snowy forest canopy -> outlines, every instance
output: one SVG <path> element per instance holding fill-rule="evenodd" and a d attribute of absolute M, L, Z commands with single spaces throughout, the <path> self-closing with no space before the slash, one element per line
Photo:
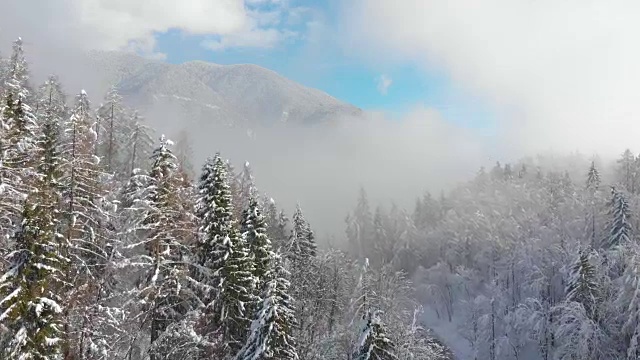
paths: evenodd
<path fill-rule="evenodd" d="M 268 195 L 257 191 L 248 162 L 239 172 L 217 153 L 196 171 L 186 133 L 174 143 L 153 131 L 136 111 L 126 108 L 116 88 L 111 89 L 99 106 L 92 106 L 84 90 L 69 101 L 55 75 L 40 86 L 31 83 L 21 40 L 15 41 L 11 57 L 0 62 L 0 250 L 4 259 L 0 264 L 0 359 L 125 359 L 129 360 L 194 359 L 350 359 L 492 359 L 638 359 L 640 352 L 640 249 L 634 232 L 640 225 L 640 159 L 627 150 L 614 166 L 616 170 L 606 184 L 598 170 L 608 165 L 593 161 L 577 175 L 564 171 L 545 171 L 531 161 L 496 166 L 441 196 L 421 195 L 412 211 L 370 205 L 364 190 L 346 220 L 345 240 L 332 240 L 334 247 L 318 248 L 316 237 L 299 204 L 290 219 Z"/>
<path fill-rule="evenodd" d="M 162 136 L 157 140 L 138 112 L 125 108 L 116 88 L 110 90 L 101 104 L 93 108 L 84 89 L 69 101 L 55 75 L 37 88 L 30 81 L 21 39 L 14 42 L 12 57 L 2 62 L 0 129 L 0 223 L 2 256 L 0 286 L 0 359 L 152 359 L 446 359 L 449 355 L 443 346 L 418 324 L 420 308 L 414 299 L 412 286 L 406 275 L 390 266 L 372 267 L 341 250 L 317 248 L 315 236 L 299 205 L 290 220 L 269 196 L 257 192 L 248 162 L 238 174 L 220 154 L 210 157 L 196 175 L 190 162 L 191 152 L 186 136 L 176 144 Z"/>

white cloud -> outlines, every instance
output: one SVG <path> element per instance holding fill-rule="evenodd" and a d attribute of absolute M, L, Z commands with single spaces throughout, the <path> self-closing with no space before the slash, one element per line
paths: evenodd
<path fill-rule="evenodd" d="M 35 43 L 74 48 L 114 50 L 119 49 L 131 49 L 155 56 L 163 55 L 154 53 L 157 34 L 176 30 L 188 35 L 214 36 L 222 39 L 211 47 L 219 49 L 235 46 L 271 47 L 288 36 L 291 32 L 280 25 L 289 6 L 286 1 L 263 0 L 47 0 L 46 10 L 40 0 L 19 0 L 6 3 L 0 15 L 0 39 L 6 41 L 19 35 Z"/>
<path fill-rule="evenodd" d="M 388 92 L 389 87 L 392 85 L 393 81 L 391 77 L 385 74 L 383 74 L 376 79 L 377 85 L 377 89 L 382 95 L 386 95 Z"/>
<path fill-rule="evenodd" d="M 450 0 L 357 0 L 344 8 L 345 48 L 375 62 L 385 59 L 393 63 L 411 61 L 430 71 L 443 70 L 463 89 L 475 92 L 491 103 L 504 118 L 500 124 L 506 140 L 530 150 L 553 147 L 554 149 L 617 152 L 626 146 L 634 146 L 640 138 L 640 90 L 640 49 L 637 45 L 637 36 L 640 32 L 640 2 L 629 0 L 536 0 Z"/>
<path fill-rule="evenodd" d="M 232 33 L 205 40 L 200 44 L 206 48 L 215 51 L 220 51 L 232 48 L 258 48 L 267 49 L 272 48 L 282 43 L 291 38 L 295 38 L 298 34 L 295 32 L 279 26 L 287 9 L 285 4 L 276 4 L 277 8 L 261 12 L 260 8 L 253 8 L 248 13 L 248 19 L 242 28 Z M 246 0 L 250 2 L 253 1 L 269 2 L 275 0 Z M 265 5 L 262 2 L 258 5 Z"/>

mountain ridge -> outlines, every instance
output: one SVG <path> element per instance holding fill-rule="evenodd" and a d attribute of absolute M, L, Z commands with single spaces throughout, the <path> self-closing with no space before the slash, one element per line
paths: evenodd
<path fill-rule="evenodd" d="M 175 64 L 146 58 L 130 53 L 116 52 L 92 51 L 88 57 L 93 67 L 103 75 L 106 83 L 117 86 L 129 105 L 156 113 L 169 113 L 199 122 L 212 122 L 219 124 L 248 127 L 278 123 L 313 125 L 333 122 L 346 117 L 361 116 L 362 110 L 350 104 L 343 102 L 320 90 L 304 86 L 279 74 L 272 70 L 253 64 L 238 64 L 224 65 L 198 60 Z"/>

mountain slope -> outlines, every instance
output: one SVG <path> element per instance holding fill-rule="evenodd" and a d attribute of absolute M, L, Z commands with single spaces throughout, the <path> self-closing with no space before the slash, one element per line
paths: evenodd
<path fill-rule="evenodd" d="M 177 65 L 146 59 L 133 54 L 116 52 L 92 52 L 89 57 L 94 68 L 102 73 L 108 83 L 117 85 L 121 92 L 130 104 L 147 111 L 159 112 L 194 121 L 221 124 L 232 126 L 250 126 L 286 122 L 296 124 L 319 124 L 333 121 L 349 116 L 358 116 L 362 110 L 342 102 L 321 91 L 305 87 L 281 76 L 273 71 L 252 64 L 228 65 L 221 65 L 199 61 L 195 61 Z"/>

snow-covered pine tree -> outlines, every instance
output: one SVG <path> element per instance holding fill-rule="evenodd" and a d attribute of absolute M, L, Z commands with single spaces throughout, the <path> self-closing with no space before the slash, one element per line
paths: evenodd
<path fill-rule="evenodd" d="M 287 245 L 286 253 L 290 260 L 294 261 L 302 261 L 316 256 L 317 250 L 317 246 L 315 242 L 314 234 L 304 216 L 300 206 L 298 203 L 292 219 L 292 229 L 288 244 Z"/>
<path fill-rule="evenodd" d="M 205 283 L 212 290 L 204 295 L 203 303 L 207 305 L 207 312 L 212 315 L 207 320 L 203 330 L 204 335 L 211 334 L 219 327 L 225 344 L 224 354 L 228 356 L 234 353 L 243 345 L 250 320 L 245 305 L 249 305 L 254 299 L 253 291 L 256 282 L 253 276 L 253 265 L 248 253 L 248 247 L 238 228 L 234 215 L 233 200 L 229 184 L 228 165 L 217 153 L 214 158 L 208 159 L 203 168 L 198 188 L 198 195 L 196 214 L 200 222 L 200 230 L 202 237 L 197 245 L 196 251 L 199 265 L 207 271 L 203 274 L 195 274 L 196 278 Z"/>
<path fill-rule="evenodd" d="M 586 187 L 588 206 L 588 211 L 585 225 L 589 246 L 596 247 L 598 238 L 597 220 L 598 216 L 598 192 L 600 184 L 600 175 L 595 165 L 595 161 L 592 161 L 587 176 Z"/>
<path fill-rule="evenodd" d="M 566 290 L 566 294 L 567 301 L 577 302 L 583 305 L 587 314 L 594 319 L 597 319 L 597 311 L 600 300 L 600 291 L 594 266 L 590 262 L 589 250 L 582 250 L 571 269 L 570 277 L 567 284 Z"/>
<path fill-rule="evenodd" d="M 635 185 L 633 181 L 635 176 L 635 158 L 632 152 L 628 149 L 626 149 L 619 160 L 617 162 L 619 165 L 617 169 L 617 182 L 623 186 L 625 190 L 631 193 L 635 193 Z"/>
<path fill-rule="evenodd" d="M 145 124 L 143 117 L 139 115 L 137 111 L 133 111 L 126 123 L 125 129 L 128 133 L 129 137 L 126 141 L 126 149 L 128 150 L 126 154 L 124 168 L 122 171 L 123 174 L 131 174 L 136 169 L 146 169 L 150 164 L 148 163 L 154 149 L 153 130 Z"/>
<path fill-rule="evenodd" d="M 589 170 L 587 174 L 586 188 L 590 190 L 591 191 L 597 191 L 600 185 L 601 181 L 599 172 L 596 167 L 595 165 L 595 161 L 592 161 Z"/>
<path fill-rule="evenodd" d="M 266 276 L 275 255 L 272 250 L 271 242 L 268 236 L 266 220 L 262 212 L 262 210 L 258 202 L 255 189 L 249 191 L 249 203 L 248 208 L 243 211 L 243 217 L 241 223 L 241 232 L 249 248 L 249 255 L 253 263 L 254 270 L 253 273 L 256 282 L 255 290 L 256 300 L 259 300 L 260 292 L 265 288 L 265 284 L 268 279 Z M 250 310 L 253 314 L 255 308 Z"/>
<path fill-rule="evenodd" d="M 183 129 L 177 134 L 176 138 L 175 153 L 179 166 L 179 171 L 186 176 L 186 179 L 193 180 L 195 176 L 195 169 L 192 163 L 194 156 L 191 140 L 187 130 Z"/>
<path fill-rule="evenodd" d="M 63 191 L 62 213 L 64 220 L 60 230 L 68 244 L 73 282 L 66 295 L 69 306 L 65 315 L 65 332 L 69 339 L 68 346 L 65 350 L 65 356 L 82 356 L 86 358 L 97 354 L 98 343 L 108 345 L 105 339 L 112 329 L 104 327 L 107 308 L 108 296 L 113 280 L 113 258 L 116 247 L 111 221 L 110 205 L 107 199 L 103 181 L 103 175 L 99 167 L 99 160 L 95 153 L 96 144 L 95 121 L 91 114 L 89 98 L 84 90 L 76 96 L 76 102 L 69 117 L 63 124 L 63 140 L 60 148 L 62 157 L 61 168 L 62 173 L 60 184 Z"/>
<path fill-rule="evenodd" d="M 244 210 L 241 225 L 241 231 L 249 247 L 250 256 L 255 264 L 254 275 L 257 279 L 264 279 L 274 254 L 272 250 L 271 242 L 268 236 L 266 220 L 256 196 L 255 191 L 250 191 L 248 208 Z M 258 289 L 264 288 L 259 283 Z"/>
<path fill-rule="evenodd" d="M 640 251 L 637 244 L 633 244 L 627 250 L 625 258 L 625 272 L 616 295 L 615 302 L 618 320 L 619 324 L 623 324 L 620 328 L 621 338 L 624 339 L 624 346 L 626 349 L 626 358 L 630 360 L 640 358 Z"/>
<path fill-rule="evenodd" d="M 214 303 L 214 316 L 218 318 L 221 327 L 223 344 L 225 344 L 224 354 L 227 359 L 236 353 L 245 343 L 251 321 L 251 304 L 256 303 L 255 288 L 257 280 L 254 276 L 254 264 L 250 257 L 247 243 L 234 224 L 229 235 L 231 250 L 228 258 L 224 260 L 224 264 L 219 274 L 214 276 L 213 283 L 221 284 L 220 291 Z"/>
<path fill-rule="evenodd" d="M 288 220 L 284 211 L 279 211 L 274 199 L 264 194 L 262 202 L 264 209 L 264 213 L 267 225 L 267 233 L 272 243 L 272 248 L 278 252 L 285 249 L 288 241 Z"/>
<path fill-rule="evenodd" d="M 43 133 L 38 143 L 43 144 L 38 150 L 38 175 L 35 180 L 34 187 L 24 203 L 21 223 L 14 235 L 14 250 L 10 256 L 11 264 L 8 271 L 0 278 L 0 324 L 4 331 L 0 338 L 2 358 L 10 360 L 30 359 L 57 360 L 61 355 L 61 346 L 64 338 L 62 322 L 63 295 L 64 285 L 68 278 L 68 260 L 65 256 L 66 252 L 65 244 L 57 233 L 59 222 L 59 206 L 60 196 L 58 186 L 60 160 L 57 152 L 58 134 L 54 126 L 47 126 L 56 119 L 52 114 L 52 109 L 48 109 Z"/>
<path fill-rule="evenodd" d="M 357 257 L 367 257 L 368 255 L 365 250 L 373 239 L 373 218 L 366 193 L 364 188 L 360 188 L 357 204 L 352 214 L 347 217 L 347 234 L 349 241 L 350 252 Z"/>
<path fill-rule="evenodd" d="M 232 205 L 232 196 L 229 186 L 226 166 L 219 153 L 207 160 L 203 167 L 198 186 L 198 197 L 196 205 L 196 215 L 199 219 L 201 236 L 196 251 L 200 266 L 206 266 L 210 271 L 210 276 L 220 272 L 231 251 L 230 237 L 234 224 Z M 215 288 L 220 284 L 210 284 Z"/>
<path fill-rule="evenodd" d="M 240 191 L 240 195 L 241 203 L 239 203 L 240 208 L 243 212 L 245 210 L 249 207 L 250 199 L 252 193 L 255 189 L 255 183 L 251 168 L 249 162 L 244 163 L 242 174 L 241 172 L 239 181 Z"/>
<path fill-rule="evenodd" d="M 40 168 L 39 172 L 42 177 L 44 173 L 45 179 L 50 186 L 58 192 L 62 191 L 61 182 L 62 173 L 61 134 L 61 124 L 68 115 L 68 109 L 66 105 L 66 96 L 56 76 L 52 75 L 48 79 L 40 88 L 38 96 L 39 99 L 38 114 L 41 124 L 41 136 L 39 156 L 37 160 Z M 58 204 L 57 213 L 60 218 L 60 204 Z M 57 202 L 61 200 L 61 194 L 58 194 Z"/>
<path fill-rule="evenodd" d="M 274 256 L 265 278 L 268 279 L 264 284 L 262 295 L 261 307 L 251 325 L 251 332 L 245 344 L 235 356 L 235 360 L 265 360 L 270 359 L 293 360 L 298 359 L 295 339 L 292 335 L 296 325 L 294 302 L 289 293 L 288 273 L 285 269 L 279 256 Z"/>
<path fill-rule="evenodd" d="M 226 160 L 227 172 L 228 177 L 227 181 L 232 197 L 232 203 L 234 204 L 233 213 L 233 219 L 240 219 L 242 216 L 242 212 L 243 208 L 241 207 L 244 201 L 242 197 L 241 179 L 242 173 L 236 173 L 235 168 L 230 160 Z"/>
<path fill-rule="evenodd" d="M 604 246 L 607 249 L 613 249 L 630 241 L 632 230 L 630 219 L 630 212 L 628 203 L 626 197 L 619 191 L 613 187 L 611 189 L 612 197 L 609 206 L 610 223 L 608 228 L 609 232 L 607 239 L 605 239 Z"/>
<path fill-rule="evenodd" d="M 36 177 L 35 165 L 38 134 L 39 130 L 33 110 L 28 103 L 31 96 L 28 87 L 28 69 L 22 45 L 22 41 L 20 38 L 13 43 L 13 52 L 10 60 L 7 79 L 4 85 L 5 89 L 0 112 L 0 190 L 3 199 L 0 203 L 0 213 L 2 217 L 0 224 L 1 236 L 5 237 L 10 236 L 10 230 L 20 217 L 24 200 L 30 191 L 32 184 Z"/>
<path fill-rule="evenodd" d="M 353 355 L 353 360 L 394 360 L 398 359 L 395 353 L 394 344 L 387 334 L 385 326 L 381 319 L 382 312 L 377 310 L 371 310 L 366 312 L 363 318 L 364 325 L 361 331 L 356 350 Z"/>
<path fill-rule="evenodd" d="M 120 164 L 125 160 L 121 153 L 126 145 L 125 124 L 126 116 L 124 107 L 122 103 L 122 98 L 118 92 L 117 88 L 113 85 L 108 92 L 105 97 L 104 103 L 102 103 L 96 112 L 97 118 L 98 145 L 97 152 L 98 156 L 102 159 L 101 163 L 105 171 L 112 173 L 119 171 L 124 167 Z"/>
<path fill-rule="evenodd" d="M 11 256 L 11 266 L 0 280 L 0 291 L 2 298 L 0 302 L 0 322 L 7 332 L 2 337 L 8 336 L 3 342 L 2 358 L 10 360 L 30 359 L 59 360 L 61 342 L 65 336 L 62 332 L 62 314 L 63 298 L 61 290 L 66 279 L 66 260 L 62 255 L 63 249 L 55 234 L 56 221 L 55 217 L 57 205 L 55 190 L 42 186 L 39 192 L 28 197 L 24 209 L 22 223 L 19 230 L 15 235 L 15 249 Z"/>
<path fill-rule="evenodd" d="M 153 165 L 145 182 L 147 187 L 141 199 L 144 203 L 145 212 L 140 227 L 144 235 L 141 243 L 136 245 L 144 245 L 147 254 L 139 256 L 137 263 L 143 266 L 144 275 L 139 281 L 137 295 L 141 310 L 145 316 L 140 326 L 148 330 L 151 347 L 149 351 L 151 360 L 165 359 L 162 354 L 172 347 L 171 340 L 176 340 L 172 333 L 167 339 L 165 332 L 168 328 L 182 319 L 189 308 L 191 301 L 189 292 L 183 290 L 186 273 L 183 260 L 185 249 L 178 236 L 181 224 L 176 219 L 180 217 L 182 210 L 176 199 L 180 180 L 176 175 L 177 167 L 175 158 L 170 149 L 171 142 L 162 136 L 159 144 L 152 156 Z"/>

